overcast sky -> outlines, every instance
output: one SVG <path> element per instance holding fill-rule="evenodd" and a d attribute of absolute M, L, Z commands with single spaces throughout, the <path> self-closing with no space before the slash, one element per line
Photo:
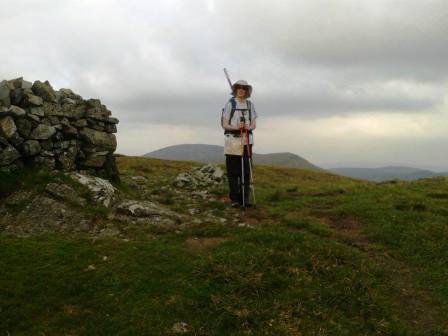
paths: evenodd
<path fill-rule="evenodd" d="M 100 98 L 120 121 L 117 136 L 119 153 L 138 155 L 167 146 L 185 143 L 223 144 L 220 122 L 220 110 L 229 97 L 229 90 L 222 68 L 227 68 L 233 81 L 245 79 L 254 86 L 252 100 L 259 116 L 255 139 L 255 152 L 293 152 L 322 167 L 353 166 L 371 167 L 400 164 L 442 170 L 448 167 L 448 2 L 444 0 L 290 0 L 267 1 L 263 0 L 146 0 L 0 0 L 0 80 L 22 76 L 28 80 L 49 80 L 55 88 L 68 87 L 86 98 Z"/>

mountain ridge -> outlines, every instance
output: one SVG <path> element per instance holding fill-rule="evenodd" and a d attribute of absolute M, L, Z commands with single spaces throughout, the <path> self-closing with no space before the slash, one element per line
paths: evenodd
<path fill-rule="evenodd" d="M 192 161 L 196 161 L 206 163 L 224 163 L 225 159 L 223 146 L 203 144 L 181 144 L 179 145 L 168 146 L 145 154 L 142 156 L 169 160 Z M 282 152 L 278 153 L 262 154 L 254 153 L 253 156 L 254 163 L 261 164 L 297 168 L 301 168 L 315 170 L 323 170 L 323 169 L 296 154 L 288 152 Z"/>
<path fill-rule="evenodd" d="M 341 167 L 335 168 L 330 168 L 327 170 L 340 175 L 354 178 L 358 178 L 375 181 L 381 181 L 393 179 L 412 180 L 440 176 L 447 176 L 448 172 L 435 172 L 428 169 L 424 169 L 406 166 L 393 165 L 395 166 L 388 166 L 372 168 Z"/>

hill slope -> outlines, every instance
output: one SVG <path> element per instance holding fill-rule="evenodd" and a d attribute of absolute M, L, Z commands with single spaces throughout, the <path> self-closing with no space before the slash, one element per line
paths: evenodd
<path fill-rule="evenodd" d="M 198 144 L 183 144 L 181 145 L 170 146 L 146 154 L 143 156 L 169 160 L 175 160 L 194 161 L 208 163 L 223 163 L 225 160 L 223 147 L 214 145 Z M 286 153 L 259 154 L 255 153 L 253 157 L 254 163 L 259 164 L 299 168 L 303 168 L 317 170 L 321 169 L 298 155 L 286 152 Z"/>
<path fill-rule="evenodd" d="M 390 167 L 370 168 L 331 168 L 330 171 L 334 172 L 341 175 L 350 177 L 370 180 L 375 181 L 382 181 L 394 179 L 411 180 L 415 180 L 421 178 L 425 178 L 437 176 L 444 176 L 448 174 L 444 173 L 436 173 L 432 171 L 428 170 L 402 166 L 388 166 Z"/>
<path fill-rule="evenodd" d="M 67 213 L 70 209 L 91 218 L 93 227 L 105 228 L 97 233 L 58 232 L 21 236 L 0 234 L 0 305 L 1 309 L 0 330 L 12 335 L 109 335 L 119 333 L 133 335 L 174 335 L 183 330 L 188 335 L 444 335 L 448 332 L 448 286 L 446 280 L 448 269 L 448 179 L 440 177 L 410 182 L 376 183 L 355 180 L 323 172 L 279 167 L 254 166 L 258 207 L 244 212 L 229 207 L 224 183 L 212 187 L 176 188 L 172 183 L 177 175 L 201 165 L 196 163 L 121 156 L 117 158 L 122 182 L 115 184 L 124 199 L 155 203 L 180 220 L 161 230 L 157 223 L 164 220 L 164 214 L 145 216 L 143 208 L 136 206 L 134 214 L 124 216 L 105 207 L 80 206 L 71 201 L 63 203 Z M 15 180 L 13 176 L 0 175 L 0 215 L 19 216 L 28 210 L 28 202 L 22 203 L 14 195 L 31 193 L 51 198 L 46 186 L 55 177 L 28 171 Z M 5 226 L 0 225 L 0 232 L 5 232 Z"/>

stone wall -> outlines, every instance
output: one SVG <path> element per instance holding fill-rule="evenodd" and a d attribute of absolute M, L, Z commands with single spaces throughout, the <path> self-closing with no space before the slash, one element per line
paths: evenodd
<path fill-rule="evenodd" d="M 76 170 L 111 179 L 118 179 L 118 171 L 113 153 L 117 147 L 116 136 L 118 119 L 111 117 L 111 112 L 97 99 L 90 99 L 86 100 L 69 89 L 54 90 L 48 81 L 42 82 L 37 80 L 32 83 L 19 78 L 11 80 L 0 81 L 0 171 L 14 171 L 26 165 L 34 165 L 47 169 L 59 169 L 69 171 Z"/>

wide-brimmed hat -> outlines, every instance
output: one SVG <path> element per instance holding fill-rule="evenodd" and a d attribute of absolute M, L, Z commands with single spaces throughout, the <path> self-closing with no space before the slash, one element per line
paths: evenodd
<path fill-rule="evenodd" d="M 232 87 L 232 92 L 235 96 L 236 91 L 236 87 L 238 86 L 246 88 L 247 93 L 247 97 L 250 97 L 252 92 L 252 86 L 248 84 L 249 83 L 245 80 L 239 80 L 233 84 Z"/>

